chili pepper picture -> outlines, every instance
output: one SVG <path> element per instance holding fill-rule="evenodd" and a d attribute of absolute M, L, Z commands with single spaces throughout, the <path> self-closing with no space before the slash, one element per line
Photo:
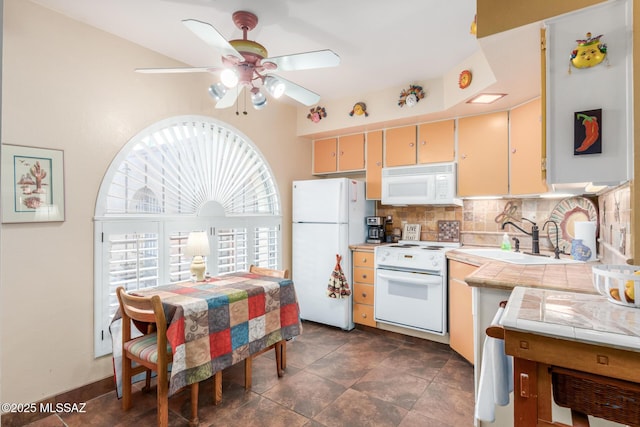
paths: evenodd
<path fill-rule="evenodd" d="M 574 115 L 574 155 L 589 154 L 596 154 L 602 152 L 602 109 L 577 112 Z"/>

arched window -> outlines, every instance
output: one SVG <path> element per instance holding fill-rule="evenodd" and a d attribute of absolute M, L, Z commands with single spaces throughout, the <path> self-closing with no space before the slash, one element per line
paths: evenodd
<path fill-rule="evenodd" d="M 192 261 L 183 255 L 187 237 L 190 231 L 208 231 L 211 253 L 206 259 L 208 274 L 217 275 L 248 269 L 250 264 L 273 268 L 281 268 L 281 213 L 279 193 L 269 166 L 255 145 L 237 130 L 215 119 L 199 116 L 180 116 L 164 120 L 145 129 L 129 141 L 116 156 L 105 175 L 98 194 L 95 213 L 95 352 L 97 357 L 112 351 L 108 325 L 117 307 L 115 289 L 120 285 L 130 290 L 176 282 L 190 279 L 189 265 Z"/>

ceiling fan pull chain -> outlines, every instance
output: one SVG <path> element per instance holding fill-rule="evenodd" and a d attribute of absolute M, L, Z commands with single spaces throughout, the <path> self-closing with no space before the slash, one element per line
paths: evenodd
<path fill-rule="evenodd" d="M 243 96 L 244 101 L 243 104 L 244 102 L 244 107 L 243 114 L 246 115 L 248 114 L 246 108 L 247 91 L 245 89 L 244 94 L 244 98 Z"/>
<path fill-rule="evenodd" d="M 236 107 L 236 115 L 239 116 L 239 100 L 236 96 L 236 103 L 235 101 Z M 236 94 L 238 90 L 237 91 L 237 86 L 236 89 Z"/>

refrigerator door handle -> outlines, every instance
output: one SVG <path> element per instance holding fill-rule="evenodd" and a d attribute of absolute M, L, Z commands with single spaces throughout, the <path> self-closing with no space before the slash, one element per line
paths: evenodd
<path fill-rule="evenodd" d="M 338 200 L 340 200 L 344 201 L 344 194 L 343 196 L 344 188 L 344 184 L 341 180 L 341 182 L 339 182 L 339 190 Z M 340 219 L 341 206 L 342 208 L 341 203 L 337 203 L 336 206 L 336 211 L 337 215 L 336 218 Z"/>

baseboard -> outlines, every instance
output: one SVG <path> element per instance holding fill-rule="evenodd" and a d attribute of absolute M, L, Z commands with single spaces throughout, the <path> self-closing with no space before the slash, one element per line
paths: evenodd
<path fill-rule="evenodd" d="M 11 412 L 3 413 L 0 418 L 0 425 L 4 427 L 20 427 L 52 415 L 52 412 L 48 411 L 42 412 L 41 409 L 51 408 L 60 403 L 72 403 L 80 404 L 107 393 L 115 390 L 114 376 L 110 376 L 106 378 L 80 387 L 37 402 L 29 406 L 30 409 L 34 407 L 35 411 L 23 412 Z"/>

